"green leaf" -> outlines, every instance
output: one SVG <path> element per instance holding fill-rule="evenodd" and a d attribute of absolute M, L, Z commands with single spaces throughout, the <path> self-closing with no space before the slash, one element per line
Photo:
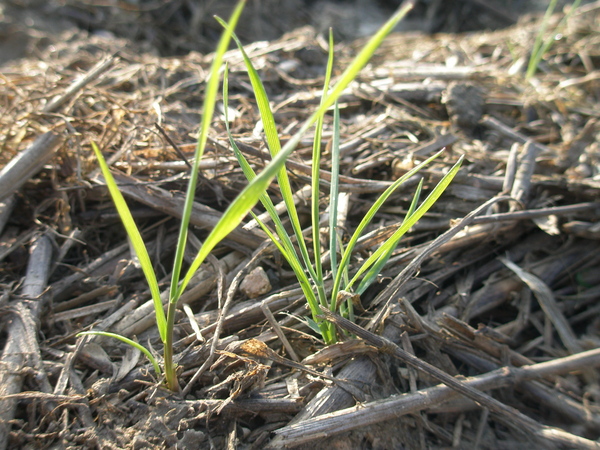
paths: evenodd
<path fill-rule="evenodd" d="M 442 179 L 415 212 L 405 219 L 399 229 L 378 249 L 366 260 L 350 282 L 346 290 L 349 290 L 365 271 L 389 250 L 389 246 L 398 241 L 431 207 L 438 200 L 457 173 L 465 156 L 461 156 L 457 162 L 451 169 Z"/>
<path fill-rule="evenodd" d="M 240 0 L 233 12 L 228 25 L 223 32 L 217 47 L 209 74 L 209 78 L 205 93 L 198 141 L 194 155 L 194 159 L 186 194 L 179 235 L 173 268 L 170 293 L 170 302 L 177 302 L 183 290 L 178 288 L 186 244 L 189 224 L 192 212 L 199 172 L 199 165 L 206 146 L 208 135 L 214 112 L 219 85 L 219 72 L 222 66 L 224 54 L 228 49 L 231 37 L 243 9 L 245 2 Z"/>
<path fill-rule="evenodd" d="M 310 260 L 293 200 L 291 187 L 284 165 L 286 159 L 297 145 L 301 138 L 315 122 L 320 121 L 324 115 L 368 61 L 381 42 L 412 7 L 412 2 L 400 8 L 368 42 L 365 47 L 351 63 L 332 89 L 331 93 L 323 98 L 320 106 L 282 148 L 279 139 L 273 116 L 266 93 L 257 73 L 239 41 L 227 25 L 220 21 L 237 42 L 245 61 L 262 119 L 268 145 L 273 159 L 258 176 L 253 177 L 250 165 L 246 162 L 241 164 L 245 174 L 251 180 L 249 185 L 230 206 L 215 229 L 210 234 L 180 286 L 180 291 L 186 286 L 193 273 L 216 244 L 241 221 L 259 199 L 265 204 L 270 204 L 265 199 L 264 192 L 275 175 L 277 175 L 279 184 L 298 243 L 304 264 L 317 290 L 319 303 L 327 307 L 327 301 L 322 280 L 316 273 Z M 335 328 L 325 320 L 317 324 L 326 343 L 335 342 Z M 282 240 L 280 245 L 291 260 L 290 264 L 297 265 L 301 262 L 297 257 L 293 257 L 286 241 L 287 234 L 276 230 Z M 278 229 L 280 220 L 274 209 L 270 211 L 270 206 L 265 206 Z M 347 268 L 342 267 L 335 279 L 346 278 Z M 245 160 L 237 148 L 232 141 L 236 155 L 240 161 Z M 310 304 L 314 298 L 310 290 L 305 292 Z M 321 312 L 313 310 L 314 318 Z M 301 269 L 297 274 L 306 274 Z M 276 239 L 272 232 L 271 239 Z M 317 252 L 315 258 L 321 257 Z"/>
<path fill-rule="evenodd" d="M 300 285 L 315 321 L 319 322 L 317 326 L 321 335 L 326 343 L 333 342 L 334 335 L 331 333 L 335 332 L 331 323 L 316 318 L 320 314 L 319 301 L 314 293 L 309 279 L 303 269 L 300 261 L 295 253 L 293 255 L 286 249 L 272 232 L 257 216 L 253 215 L 259 225 L 275 245 L 290 265 Z"/>
<path fill-rule="evenodd" d="M 237 36 L 233 32 L 232 36 L 243 56 L 244 60 L 251 83 L 265 132 L 266 141 L 272 157 L 276 157 L 281 150 L 281 145 L 277 129 L 266 91 L 262 82 L 257 72 Z M 292 228 L 294 232 L 306 270 L 308 271 L 315 285 L 319 285 L 317 276 L 311 261 L 303 234 L 295 203 L 293 197 L 293 193 L 286 168 L 282 165 L 277 175 L 277 179 L 280 191 L 285 204 Z M 222 26 L 227 27 L 225 23 L 221 21 Z"/>
<path fill-rule="evenodd" d="M 90 335 L 96 335 L 114 338 L 119 340 L 141 351 L 148 359 L 152 364 L 156 373 L 157 377 L 161 377 L 161 371 L 158 363 L 150 351 L 140 344 L 124 336 L 114 333 L 102 331 L 85 331 L 77 334 L 77 336 Z"/>
<path fill-rule="evenodd" d="M 297 254 L 290 237 L 284 227 L 272 201 L 265 191 L 260 197 L 260 200 L 267 211 L 276 228 L 277 238 L 273 233 L 257 216 L 252 213 L 252 215 L 259 225 L 275 245 L 293 270 L 306 298 L 312 313 L 315 317 L 320 314 L 319 301 L 312 290 L 312 286 L 308 277 L 303 269 L 301 260 Z M 229 127 L 228 112 L 228 91 L 227 69 L 226 69 L 223 88 L 223 95 L 226 125 L 226 129 L 231 146 L 242 170 L 249 182 L 251 182 L 256 178 L 256 174 L 238 147 L 232 135 Z M 324 329 L 320 332 L 327 343 L 329 339 L 331 325 L 325 321 L 321 321 L 320 327 Z"/>
<path fill-rule="evenodd" d="M 337 234 L 337 218 L 339 194 L 339 176 L 340 154 L 340 114 L 338 105 L 336 101 L 334 108 L 333 138 L 331 148 L 332 161 L 331 162 L 331 172 L 329 216 L 329 229 L 330 233 L 329 240 L 329 244 L 331 268 L 332 278 L 336 278 L 338 269 L 337 262 L 338 237 Z M 337 292 L 332 292 L 332 299 L 337 298 Z"/>
<path fill-rule="evenodd" d="M 357 294 L 361 295 L 376 279 L 398 245 L 402 236 L 398 236 L 398 239 L 388 239 L 382 246 L 386 247 L 381 256 L 377 260 L 369 269 L 361 281 L 356 291 Z M 413 197 L 413 199 L 410 205 L 404 220 L 406 220 L 411 217 L 417 207 L 423 184 L 423 179 L 421 179 Z"/>
<path fill-rule="evenodd" d="M 563 18 L 548 37 L 544 41 L 544 35 L 553 12 L 557 4 L 557 0 L 551 0 L 542 19 L 542 23 L 538 31 L 534 45 L 532 49 L 526 73 L 526 79 L 528 80 L 534 76 L 542 59 L 547 53 L 569 18 L 575 11 L 582 0 L 575 0 L 571 6 L 569 12 Z"/>
<path fill-rule="evenodd" d="M 334 282 L 333 292 L 339 291 L 342 279 L 342 274 L 349 265 L 351 256 L 355 245 L 365 229 L 369 224 L 385 201 L 405 182 L 441 155 L 444 151 L 443 149 L 409 171 L 397 180 L 391 185 L 380 195 L 361 221 L 350 239 L 343 254 L 339 266 L 339 270 Z M 349 290 L 348 286 L 345 290 Z"/>
<path fill-rule="evenodd" d="M 406 15 L 413 7 L 413 2 L 405 2 L 392 16 L 367 43 L 344 72 L 330 93 L 328 97 L 323 103 L 317 112 L 316 116 L 322 115 L 337 100 L 344 90 L 356 77 L 360 71 L 367 63 L 385 38 Z"/>
<path fill-rule="evenodd" d="M 321 333 L 321 331 L 320 327 L 314 320 L 309 317 L 306 317 L 305 319 L 308 326 L 316 333 Z"/>
<path fill-rule="evenodd" d="M 98 160 L 101 170 L 114 203 L 128 235 L 146 278 L 151 294 L 153 300 L 156 317 L 157 325 L 162 342 L 164 343 L 166 339 L 166 319 L 156 276 L 144 242 L 123 196 L 119 190 L 117 184 L 112 175 L 102 153 L 93 141 L 91 145 Z"/>
<path fill-rule="evenodd" d="M 318 284 L 322 285 L 324 277 L 321 261 L 320 228 L 320 173 L 322 134 L 324 122 L 324 116 L 320 116 L 317 121 L 313 143 L 312 172 L 311 199 L 311 218 L 313 242 L 314 265 Z M 333 70 L 334 54 L 334 48 L 333 33 L 330 28 L 329 37 L 329 47 L 328 60 L 321 101 L 323 103 L 328 94 L 329 87 L 331 76 Z"/>
<path fill-rule="evenodd" d="M 266 191 L 260 197 L 261 202 L 267 211 L 271 219 L 275 225 L 277 234 L 282 242 L 286 252 L 286 258 L 289 262 L 291 257 L 300 264 L 301 264 L 295 249 L 289 236 L 276 210 L 275 206 Z M 250 183 L 256 178 L 256 174 L 238 147 L 231 133 L 228 117 L 228 72 L 226 66 L 223 88 L 223 96 L 226 125 L 226 129 L 229 140 L 237 160 L 244 174 Z"/>
<path fill-rule="evenodd" d="M 236 198 L 227 209 L 217 224 L 208 236 L 181 283 L 179 290 L 179 295 L 185 288 L 202 263 L 215 246 L 240 224 L 241 222 L 258 201 L 274 178 L 299 140 L 301 136 L 295 136 L 291 138 L 292 145 L 277 155 Z"/>

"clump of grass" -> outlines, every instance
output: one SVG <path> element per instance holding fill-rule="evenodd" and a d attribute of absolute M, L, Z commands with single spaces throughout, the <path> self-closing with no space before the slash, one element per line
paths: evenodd
<path fill-rule="evenodd" d="M 320 204 L 321 182 L 320 178 L 321 144 L 324 123 L 322 113 L 317 117 L 313 144 L 311 217 L 313 246 L 311 255 L 299 219 L 287 170 L 282 166 L 277 175 L 277 183 L 284 202 L 292 230 L 292 235 L 287 232 L 273 202 L 266 193 L 259 198 L 274 225 L 273 231 L 255 215 L 256 220 L 277 247 L 295 273 L 313 316 L 306 319 L 311 328 L 321 335 L 324 342 L 329 345 L 338 339 L 333 324 L 320 318 L 321 307 L 340 313 L 347 318 L 354 319 L 354 303 L 376 278 L 403 236 L 434 204 L 457 173 L 462 162 L 462 157 L 448 172 L 423 202 L 419 205 L 422 181 L 416 190 L 411 204 L 401 225 L 392 236 L 373 253 L 354 273 L 351 269 L 351 256 L 357 241 L 385 201 L 406 181 L 443 153 L 439 152 L 414 168 L 393 183 L 375 202 L 363 218 L 347 243 L 343 245 L 337 230 L 337 217 L 339 189 L 340 140 L 340 116 L 337 103 L 333 103 L 339 92 L 339 83 L 345 79 L 348 69 L 330 93 L 329 86 L 333 64 L 333 40 L 330 32 L 329 47 L 330 51 L 319 112 L 333 104 L 333 136 L 331 148 L 331 175 L 329 195 L 329 249 L 321 249 L 320 225 L 321 221 Z M 233 37 L 242 52 L 258 106 L 267 144 L 273 159 L 281 152 L 281 144 L 265 89 L 256 71 L 234 33 Z M 257 175 L 236 144 L 229 129 L 227 81 L 225 81 L 223 91 L 225 120 L 231 146 L 245 175 L 251 183 Z M 326 271 L 320 259 L 325 250 L 329 250 L 330 268 Z M 327 293 L 324 280 L 329 276 L 333 281 L 333 288 Z"/>
<path fill-rule="evenodd" d="M 365 65 L 384 38 L 406 14 L 412 7 L 412 2 L 400 8 L 368 43 L 349 66 L 335 85 L 324 95 L 319 107 L 299 130 L 285 145 L 281 146 L 270 109 L 268 99 L 256 72 L 253 68 L 247 55 L 243 53 L 250 75 L 263 121 L 272 159 L 259 174 L 254 173 L 249 165 L 240 160 L 250 182 L 228 207 L 215 227 L 209 234 L 193 261 L 184 273 L 183 258 L 188 236 L 188 230 L 198 177 L 199 164 L 204 152 L 215 107 L 223 58 L 232 37 L 236 39 L 233 32 L 241 14 L 245 2 L 240 0 L 228 23 L 218 19 L 224 26 L 224 31 L 217 47 L 205 93 L 200 131 L 184 205 L 174 262 L 166 314 L 160 296 L 159 286 L 147 250 L 127 205 L 100 150 L 96 145 L 92 145 L 110 193 L 139 260 L 153 299 L 157 326 L 161 340 L 164 345 L 162 367 L 152 353 L 133 340 L 126 337 L 102 331 L 90 331 L 79 334 L 102 335 L 118 339 L 141 350 L 151 362 L 158 376 L 164 376 L 166 386 L 173 391 L 179 391 L 173 352 L 173 333 L 176 309 L 182 294 L 196 272 L 216 245 L 239 225 L 259 200 L 269 205 L 266 190 L 276 175 L 287 203 L 292 206 L 291 190 L 284 163 L 304 135 L 316 122 L 318 131 L 322 129 L 323 117 L 343 91 Z M 303 258 L 289 256 L 291 264 L 303 264 L 310 273 L 310 278 L 304 277 L 299 280 L 314 311 L 313 318 L 314 323 L 324 336 L 326 343 L 335 341 L 334 329 L 325 322 L 319 320 L 316 312 L 319 303 L 328 304 L 323 284 L 323 268 L 313 269 L 304 238 L 298 240 Z M 413 211 L 401 228 L 405 231 L 424 213 L 422 206 Z M 282 245 L 270 234 L 281 250 L 288 253 L 295 249 L 290 237 Z M 296 236 L 302 236 L 295 206 L 289 213 L 294 215 L 293 224 Z M 339 271 L 340 280 L 347 278 L 349 257 L 344 252 L 345 269 Z M 314 193 L 319 191 L 318 169 L 314 175 Z M 377 256 L 370 267 L 381 261 L 381 252 L 375 252 Z M 303 270 L 301 265 L 294 269 L 299 277 Z M 331 71 L 331 63 L 326 76 L 328 87 Z M 311 294 L 313 286 L 318 294 Z M 401 179 L 406 180 L 414 171 Z"/>
<path fill-rule="evenodd" d="M 541 61 L 550 49 L 555 40 L 560 38 L 562 30 L 565 26 L 567 21 L 580 4 L 581 0 L 575 0 L 571 6 L 568 12 L 548 36 L 545 37 L 546 31 L 551 17 L 557 5 L 557 0 L 551 0 L 546 10 L 531 53 L 526 73 L 526 79 L 529 80 L 535 75 Z"/>

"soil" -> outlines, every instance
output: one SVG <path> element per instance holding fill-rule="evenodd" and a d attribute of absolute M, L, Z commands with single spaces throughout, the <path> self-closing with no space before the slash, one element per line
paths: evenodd
<path fill-rule="evenodd" d="M 220 245 L 192 282 L 177 318 L 175 347 L 182 393 L 168 392 L 145 358 L 117 340 L 76 336 L 81 330 L 100 329 L 126 335 L 162 353 L 149 292 L 99 171 L 89 142 L 96 142 L 107 157 L 145 239 L 163 290 L 167 290 L 183 199 L 201 111 L 202 94 L 218 29 L 208 17 L 228 2 L 151 1 L 93 2 L 20 0 L 0 6 L 0 116 L 2 144 L 0 155 L 0 333 L 0 448 L 315 448 L 364 449 L 416 448 L 598 448 L 600 435 L 600 323 L 598 318 L 600 291 L 600 112 L 600 2 L 584 2 L 568 18 L 532 78 L 524 74 L 541 25 L 544 2 L 525 2 L 529 15 L 516 14 L 524 2 L 512 1 L 419 2 L 400 30 L 390 35 L 341 100 L 341 191 L 349 202 L 340 208 L 346 242 L 372 204 L 392 182 L 443 147 L 443 155 L 390 196 L 357 245 L 351 267 L 352 272 L 397 229 L 409 207 L 420 177 L 425 196 L 462 156 L 463 166 L 442 197 L 403 239 L 373 285 L 359 297 L 347 294 L 356 307 L 355 326 L 329 315 L 338 328 L 340 343 L 326 346 L 303 320 L 309 313 L 292 271 L 249 219 Z M 328 47 L 322 33 L 332 24 L 337 30 L 335 78 L 399 2 L 250 2 L 239 32 L 269 94 L 282 139 L 287 140 L 319 104 Z M 221 102 L 204 157 L 190 233 L 191 258 L 213 224 L 247 183 L 229 147 Z M 264 166 L 266 152 L 256 106 L 239 51 L 228 51 L 231 128 L 241 149 L 257 170 Z M 312 136 L 305 137 L 287 164 L 304 226 L 309 227 Z M 322 169 L 329 171 L 332 117 L 326 117 Z M 559 25 L 568 9 L 557 8 L 548 29 Z M 329 187 L 322 183 L 322 213 L 327 211 Z M 274 186 L 269 192 L 276 203 L 281 201 Z M 233 303 L 223 310 L 227 294 Z"/>

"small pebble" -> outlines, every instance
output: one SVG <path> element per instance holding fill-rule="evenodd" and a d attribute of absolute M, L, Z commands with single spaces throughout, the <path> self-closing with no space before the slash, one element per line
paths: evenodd
<path fill-rule="evenodd" d="M 271 285 L 268 276 L 262 267 L 259 266 L 254 269 L 245 277 L 240 286 L 240 290 L 249 298 L 253 299 L 265 294 L 271 290 Z"/>

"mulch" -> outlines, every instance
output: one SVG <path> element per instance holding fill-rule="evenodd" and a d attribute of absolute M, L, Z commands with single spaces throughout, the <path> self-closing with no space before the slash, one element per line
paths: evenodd
<path fill-rule="evenodd" d="M 95 141 L 108 158 L 148 245 L 162 288 L 167 289 L 188 172 L 187 161 L 193 154 L 210 54 L 163 57 L 123 38 L 67 28 L 58 35 L 38 38 L 48 44 L 43 52 L 6 63 L 0 75 L 1 166 L 0 183 L 0 300 L 3 355 L 0 370 L 0 448 L 266 448 L 330 446 L 334 448 L 597 448 L 600 435 L 600 315 L 600 193 L 600 32 L 600 3 L 579 7 L 530 80 L 524 73 L 541 19 L 530 17 L 505 30 L 454 35 L 392 34 L 342 98 L 341 192 L 347 201 L 345 230 L 347 238 L 376 198 L 399 176 L 444 147 L 445 154 L 391 197 L 357 245 L 353 269 L 395 230 L 409 206 L 420 176 L 426 193 L 463 154 L 466 162 L 444 195 L 403 240 L 374 285 L 362 296 L 356 325 L 330 315 L 344 341 L 327 348 L 301 319 L 309 313 L 293 274 L 249 219 L 218 247 L 184 294 L 176 328 L 176 352 L 183 394 L 166 392 L 145 359 L 119 342 L 101 337 L 76 337 L 77 332 L 94 328 L 123 334 L 161 351 L 150 296 L 98 169 L 90 144 Z M 297 130 L 319 103 L 327 44 L 313 28 L 303 27 L 272 41 L 250 44 L 245 48 L 263 79 L 284 141 Z M 246 182 L 229 146 L 221 109 L 215 114 L 191 221 L 190 256 Z M 226 54 L 230 67 L 230 115 L 235 139 L 258 171 L 268 158 L 251 89 L 238 50 Z M 310 226 L 306 187 L 310 183 L 312 139 L 308 134 L 287 163 L 303 220 Z M 364 41 L 337 44 L 335 76 L 339 74 Z M 332 118 L 327 118 L 322 172 L 327 179 Z M 328 204 L 326 182 L 321 191 L 323 212 Z M 222 308 L 227 295 L 233 300 L 228 311 Z M 277 189 L 269 190 L 277 204 Z"/>

